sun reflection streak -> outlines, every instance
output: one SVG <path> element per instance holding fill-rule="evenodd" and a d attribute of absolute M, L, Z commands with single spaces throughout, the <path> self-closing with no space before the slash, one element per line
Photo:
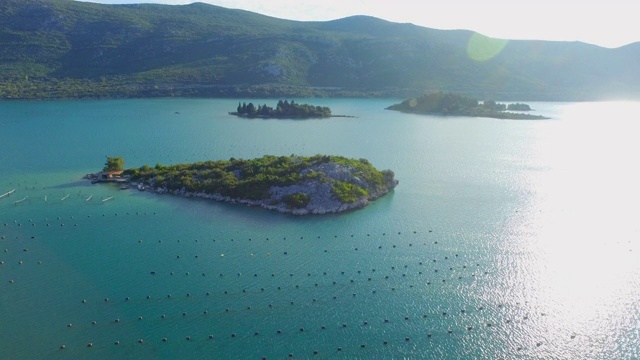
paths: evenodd
<path fill-rule="evenodd" d="M 542 309 L 552 314 L 545 325 L 537 329 L 538 333 L 562 336 L 569 334 L 582 338 L 592 347 L 596 343 L 606 344 L 613 334 L 602 330 L 608 328 L 615 332 L 622 328 L 619 324 L 628 322 L 640 302 L 640 235 L 638 220 L 640 197 L 640 176 L 636 168 L 638 148 L 634 134 L 617 130 L 630 128 L 631 116 L 639 111 L 638 103 L 610 102 L 580 104 L 567 108 L 560 120 L 545 123 L 546 131 L 533 146 L 530 176 L 522 185 L 530 195 L 528 209 L 514 219 L 516 232 L 525 238 L 518 244 L 526 248 L 517 250 L 523 252 L 519 283 L 525 287 L 526 299 L 532 308 Z"/>

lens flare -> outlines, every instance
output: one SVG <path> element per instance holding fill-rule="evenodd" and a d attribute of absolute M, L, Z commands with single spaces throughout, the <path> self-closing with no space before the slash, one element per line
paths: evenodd
<path fill-rule="evenodd" d="M 481 62 L 482 61 L 486 61 L 491 59 L 498 55 L 504 48 L 507 44 L 509 40 L 491 38 L 478 33 L 474 33 L 469 40 L 467 47 L 467 53 L 470 59 Z"/>

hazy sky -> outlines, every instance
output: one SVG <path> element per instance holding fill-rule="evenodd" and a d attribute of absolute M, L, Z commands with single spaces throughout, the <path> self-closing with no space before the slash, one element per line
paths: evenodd
<path fill-rule="evenodd" d="M 488 36 L 510 39 L 531 39 L 572 41 L 576 40 L 608 47 L 616 47 L 640 41 L 640 24 L 637 20 L 636 3 L 630 0 L 585 0 L 581 2 L 560 0 L 444 0 L 440 1 L 410 0 L 200 0 L 208 3 L 229 8 L 243 9 L 275 17 L 296 20 L 331 20 L 352 15 L 369 15 L 395 22 L 407 22 L 422 26 L 440 29 L 466 29 L 476 31 Z M 187 4 L 195 1 L 183 0 L 89 0 L 95 2 L 112 4 L 137 3 Z"/>

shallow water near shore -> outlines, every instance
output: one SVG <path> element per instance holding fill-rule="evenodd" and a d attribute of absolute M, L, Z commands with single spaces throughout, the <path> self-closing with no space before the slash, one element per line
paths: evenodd
<path fill-rule="evenodd" d="M 384 110 L 394 99 L 296 99 L 356 117 L 303 120 L 240 119 L 226 114 L 236 108 L 238 100 L 158 99 L 136 100 L 0 102 L 0 194 L 17 189 L 0 200 L 0 358 L 95 359 L 132 358 L 208 358 L 227 359 L 342 358 L 346 359 L 433 358 L 548 358 L 591 359 L 640 357 L 640 241 L 636 207 L 640 199 L 640 176 L 634 166 L 640 147 L 634 136 L 640 103 L 626 102 L 582 103 L 530 103 L 536 113 L 552 117 L 545 121 L 515 121 L 478 118 L 416 116 Z M 393 192 L 362 209 L 337 215 L 296 217 L 251 207 L 128 190 L 107 184 L 92 185 L 80 177 L 101 168 L 107 156 L 124 156 L 127 167 L 261 156 L 265 154 L 280 155 L 332 154 L 367 159 L 379 169 L 392 169 L 400 183 Z M 273 99 L 252 102 L 273 105 Z"/>

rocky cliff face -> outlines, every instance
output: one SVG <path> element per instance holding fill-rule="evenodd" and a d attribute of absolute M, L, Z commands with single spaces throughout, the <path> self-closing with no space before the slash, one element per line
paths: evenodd
<path fill-rule="evenodd" d="M 306 208 L 290 209 L 284 206 L 283 212 L 289 212 L 300 215 L 305 214 L 319 214 L 336 213 L 366 206 L 370 200 L 374 200 L 386 194 L 398 184 L 398 180 L 394 179 L 388 179 L 382 188 L 374 186 L 361 177 L 357 168 L 347 165 L 331 162 L 319 164 L 303 170 L 302 173 L 307 173 L 313 171 L 324 174 L 326 179 L 320 180 L 313 180 L 302 183 L 284 187 L 272 187 L 270 190 L 272 203 L 277 202 L 281 203 L 284 196 L 299 193 L 307 194 L 311 199 Z M 355 202 L 345 203 L 337 199 L 333 192 L 332 182 L 327 179 L 331 179 L 356 185 L 367 190 L 368 195 L 358 198 Z M 277 209 L 281 210 L 282 206 L 278 206 Z"/>

